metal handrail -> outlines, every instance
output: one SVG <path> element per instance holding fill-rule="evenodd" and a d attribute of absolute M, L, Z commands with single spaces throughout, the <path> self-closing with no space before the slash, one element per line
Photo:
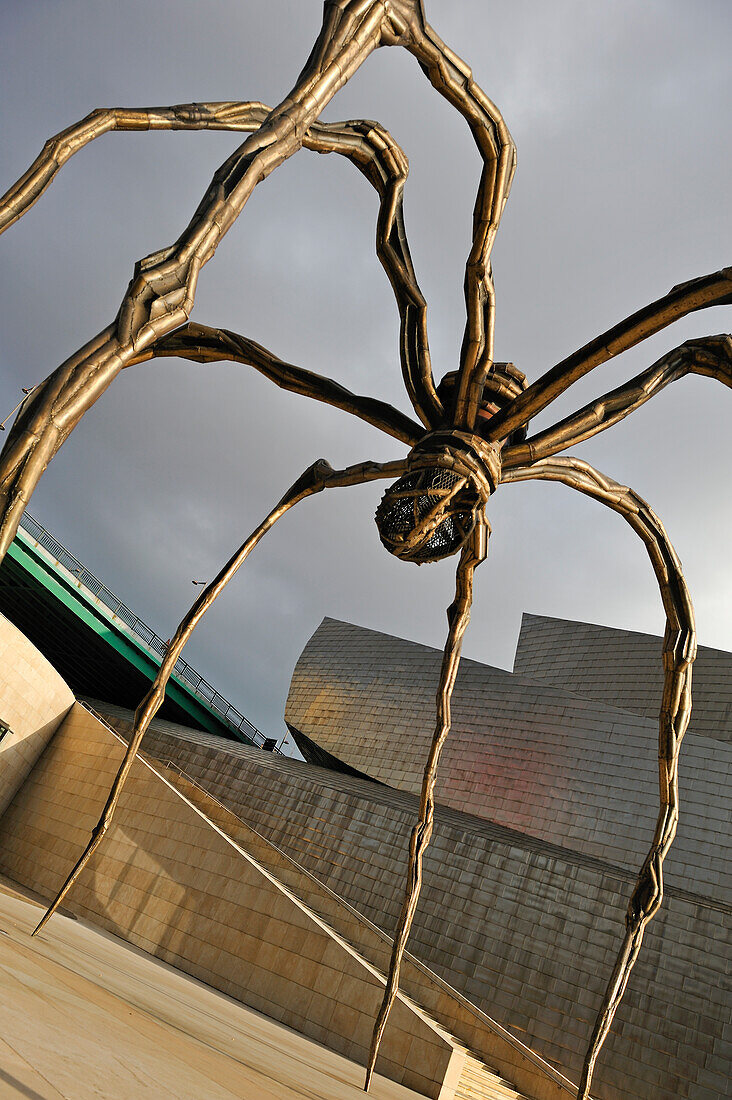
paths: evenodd
<path fill-rule="evenodd" d="M 162 660 L 167 652 L 167 644 L 100 580 L 95 576 L 66 548 L 26 510 L 22 515 L 20 523 L 26 533 L 41 546 L 65 569 L 70 573 L 114 615 L 121 620 L 150 651 Z M 270 746 L 273 739 L 268 738 L 231 704 L 201 675 L 180 656 L 173 667 L 177 677 L 227 724 L 235 731 L 243 734 L 256 747 Z M 280 752 L 275 746 L 271 751 Z"/>

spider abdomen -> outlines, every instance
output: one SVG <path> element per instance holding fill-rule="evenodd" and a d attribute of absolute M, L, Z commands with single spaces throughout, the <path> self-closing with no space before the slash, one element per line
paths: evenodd
<path fill-rule="evenodd" d="M 415 447 L 408 458 L 408 472 L 385 491 L 375 516 L 382 544 L 397 557 L 419 565 L 451 556 L 462 547 L 475 528 L 478 513 L 494 490 L 500 478 L 500 452 L 498 447 L 472 434 L 453 431 L 439 431 L 427 434 Z"/>

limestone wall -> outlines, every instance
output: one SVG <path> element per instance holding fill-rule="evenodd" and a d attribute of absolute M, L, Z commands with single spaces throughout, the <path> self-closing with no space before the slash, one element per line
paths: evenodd
<path fill-rule="evenodd" d="M 576 1095 L 576 1086 L 509 1033 L 406 952 L 401 963 L 399 988 L 469 1050 L 460 1084 L 467 1086 L 467 1094 L 457 1089 L 455 1098 L 503 1100 L 572 1100 Z M 392 950 L 392 940 L 309 872 L 226 808 L 174 766 L 158 766 L 167 779 L 228 835 L 239 841 L 263 868 L 271 872 L 279 882 L 292 888 L 299 899 L 347 942 L 358 946 L 359 954 L 382 974 L 387 973 Z"/>
<path fill-rule="evenodd" d="M 0 818 L 30 771 L 74 702 L 74 696 L 66 684 L 45 658 L 10 621 L 0 614 L 0 722 L 11 730 L 0 739 Z"/>

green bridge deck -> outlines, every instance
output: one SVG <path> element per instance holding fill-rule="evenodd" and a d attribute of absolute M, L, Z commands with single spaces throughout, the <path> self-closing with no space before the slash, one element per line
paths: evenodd
<path fill-rule="evenodd" d="M 77 695 L 87 695 L 133 709 L 139 704 L 160 666 L 167 644 L 88 570 L 27 512 L 0 569 L 0 612 L 17 625 L 57 669 Z M 273 744 L 199 674 L 180 658 L 169 682 L 160 717 L 247 743 L 272 748 Z"/>

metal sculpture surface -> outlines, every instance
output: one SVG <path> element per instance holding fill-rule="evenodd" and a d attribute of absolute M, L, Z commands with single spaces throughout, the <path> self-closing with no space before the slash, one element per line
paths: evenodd
<path fill-rule="evenodd" d="M 129 746 L 92 839 L 35 932 L 39 931 L 60 903 L 104 837 L 144 734 L 162 701 L 169 676 L 195 626 L 263 535 L 295 503 L 326 488 L 397 478 L 385 494 L 375 516 L 383 545 L 396 556 L 421 565 L 461 551 L 437 696 L 437 720 L 422 787 L 418 820 L 410 840 L 408 882 L 396 932 L 383 1002 L 375 1024 L 365 1087 L 371 1079 L 387 1018 L 397 993 L 400 967 L 420 891 L 423 855 L 432 835 L 437 765 L 450 727 L 450 701 L 471 606 L 473 573 L 487 553 L 486 502 L 499 485 L 531 479 L 557 480 L 621 514 L 644 542 L 659 584 L 667 622 L 663 649 L 664 685 L 659 734 L 660 810 L 653 839 L 627 909 L 625 937 L 589 1042 L 577 1097 L 587 1099 L 594 1065 L 624 991 L 646 927 L 662 901 L 662 864 L 674 837 L 678 816 L 677 762 L 691 707 L 691 666 L 696 652 L 693 610 L 679 561 L 659 520 L 643 499 L 575 458 L 554 456 L 623 419 L 672 381 L 694 372 L 732 385 L 732 338 L 717 336 L 686 342 L 630 381 L 529 439 L 527 422 L 588 372 L 694 310 L 732 302 L 732 268 L 683 283 L 575 352 L 530 385 L 512 364 L 493 362 L 494 297 L 490 253 L 515 169 L 515 149 L 502 115 L 473 80 L 470 69 L 450 51 L 425 20 L 421 0 L 326 0 L 321 33 L 291 93 L 273 110 L 258 102 L 188 104 L 166 108 L 98 110 L 46 143 L 38 159 L 0 201 L 0 232 L 18 220 L 41 195 L 62 165 L 78 150 L 108 130 L 214 129 L 251 134 L 218 170 L 186 230 L 172 246 L 138 262 L 115 320 L 25 397 L 0 456 L 0 558 L 7 550 L 36 483 L 65 439 L 123 368 L 157 356 L 179 356 L 201 362 L 229 359 L 252 366 L 283 388 L 341 408 L 410 446 L 405 460 L 382 465 L 368 462 L 336 472 L 322 459 L 305 472 L 201 594 L 179 626 L 152 687 L 138 709 Z M 261 346 L 234 333 L 189 323 L 198 277 L 258 183 L 301 147 L 348 157 L 380 195 L 376 250 L 393 288 L 400 315 L 400 358 L 405 386 L 418 422 L 375 398 L 355 395 L 331 380 L 282 361 Z M 390 134 L 374 122 L 320 123 L 317 119 L 327 103 L 376 48 L 399 44 L 413 54 L 435 89 L 465 117 L 484 163 L 474 211 L 472 246 L 465 269 L 466 325 L 458 369 L 435 384 L 428 349 L 426 309 L 410 257 L 401 206 L 408 161 Z"/>

